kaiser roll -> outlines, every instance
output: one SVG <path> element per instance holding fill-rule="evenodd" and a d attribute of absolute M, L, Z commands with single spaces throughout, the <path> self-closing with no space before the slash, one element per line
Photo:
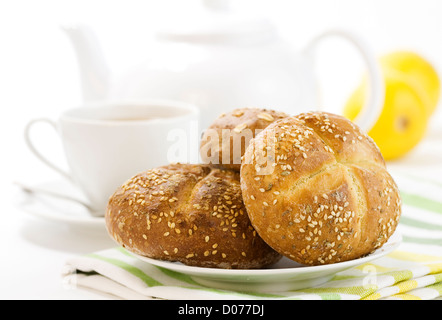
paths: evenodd
<path fill-rule="evenodd" d="M 252 224 L 261 237 L 278 252 L 297 262 L 307 265 L 329 264 L 354 259 L 368 254 L 383 245 L 395 231 L 401 212 L 401 200 L 397 186 L 388 172 L 383 158 L 375 143 L 352 122 L 338 115 L 320 112 L 311 112 L 273 122 L 251 141 L 245 153 L 241 170 L 241 186 L 245 205 Z"/>
<path fill-rule="evenodd" d="M 206 129 L 202 138 L 200 146 L 200 152 L 203 163 L 218 165 L 222 167 L 239 171 L 241 166 L 241 159 L 250 140 L 258 133 L 274 121 L 288 116 L 287 114 L 269 109 L 249 108 L 240 108 L 221 115 Z"/>
<path fill-rule="evenodd" d="M 208 165 L 174 164 L 149 170 L 139 174 L 130 179 L 113 194 L 109 201 L 105 218 L 108 231 L 113 239 L 128 250 L 137 254 L 156 259 L 182 262 L 187 265 L 220 268 L 260 268 L 275 262 L 282 257 L 266 244 L 259 236 L 251 225 L 242 200 L 239 177 L 237 172 L 215 168 Z"/>

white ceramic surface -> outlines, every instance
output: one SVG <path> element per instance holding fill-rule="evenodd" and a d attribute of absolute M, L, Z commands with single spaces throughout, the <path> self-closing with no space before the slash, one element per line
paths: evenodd
<path fill-rule="evenodd" d="M 231 290 L 263 292 L 273 292 L 293 290 L 298 290 L 319 285 L 329 280 L 337 273 L 345 270 L 368 262 L 381 257 L 391 252 L 397 248 L 402 240 L 401 235 L 396 231 L 384 246 L 380 248 L 371 254 L 361 258 L 343 262 L 332 264 L 316 266 L 303 266 L 285 257 L 275 264 L 266 269 L 246 270 L 207 268 L 187 266 L 177 262 L 172 262 L 157 260 L 137 255 L 136 256 L 141 260 L 154 265 L 191 276 L 193 280 L 203 285 L 214 288 Z"/>
<path fill-rule="evenodd" d="M 165 100 L 144 100 L 138 101 L 104 102 L 90 104 L 65 111 L 56 123 L 50 119 L 37 119 L 30 121 L 25 129 L 26 141 L 31 151 L 47 165 L 75 183 L 85 194 L 90 205 L 95 208 L 96 215 L 104 216 L 105 207 L 109 198 L 117 188 L 134 175 L 145 170 L 173 162 L 192 162 L 192 157 L 198 154 L 198 110 L 195 106 L 180 102 Z M 66 172 L 53 163 L 37 150 L 31 138 L 32 127 L 40 121 L 53 126 L 61 138 L 70 172 Z"/>
<path fill-rule="evenodd" d="M 64 28 L 74 47 L 78 59 L 84 100 L 89 101 L 99 99 L 118 100 L 132 98 L 161 98 L 185 101 L 197 105 L 201 112 L 201 128 L 206 128 L 220 114 L 239 107 L 273 108 L 293 115 L 303 112 L 327 108 L 327 101 L 321 101 L 315 70 L 315 54 L 318 45 L 324 38 L 338 37 L 352 44 L 366 64 L 370 91 L 361 115 L 355 121 L 367 132 L 376 121 L 383 105 L 384 87 L 376 60 L 369 47 L 362 38 L 346 30 L 326 30 L 313 39 L 303 48 L 294 48 L 278 35 L 276 28 L 269 20 L 227 11 L 218 12 L 201 8 L 201 11 L 194 12 L 192 20 L 184 16 L 182 21 L 176 21 L 175 28 L 164 28 L 159 30 L 143 61 L 134 63 L 122 62 L 127 68 L 122 70 L 106 63 L 107 54 L 103 51 L 95 34 L 89 27 L 84 25 L 68 26 Z M 346 61 L 335 61 L 344 67 Z"/>
<path fill-rule="evenodd" d="M 92 216 L 85 207 L 73 201 L 63 199 L 38 193 L 34 194 L 29 194 L 18 189 L 13 201 L 15 206 L 20 210 L 34 217 L 59 224 L 66 225 L 78 231 L 97 233 L 106 233 L 104 217 L 98 217 Z M 68 181 L 63 179 L 36 184 L 31 186 L 34 187 L 56 193 L 62 195 L 68 195 L 81 201 L 86 200 L 80 190 L 74 186 Z"/>

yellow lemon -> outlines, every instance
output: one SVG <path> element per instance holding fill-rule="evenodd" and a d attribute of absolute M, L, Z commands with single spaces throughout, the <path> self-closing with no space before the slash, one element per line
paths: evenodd
<path fill-rule="evenodd" d="M 383 109 L 376 123 L 368 133 L 377 144 L 386 160 L 394 159 L 404 155 L 418 144 L 424 135 L 427 124 L 428 117 L 427 106 L 427 99 L 420 94 L 406 78 L 398 76 L 397 73 L 389 72 L 384 71 L 385 87 L 385 99 Z M 344 115 L 351 120 L 354 120 L 360 111 L 365 100 L 367 84 L 364 82 L 352 95 L 345 106 L 344 111 Z"/>
<path fill-rule="evenodd" d="M 431 115 L 434 111 L 438 103 L 440 94 L 440 80 L 437 72 L 431 63 L 422 56 L 414 52 L 408 51 L 397 51 L 384 55 L 379 59 L 383 70 L 390 72 L 398 72 L 408 79 L 416 90 L 420 91 L 420 94 L 424 95 L 428 98 L 428 102 L 426 104 L 428 115 Z"/>

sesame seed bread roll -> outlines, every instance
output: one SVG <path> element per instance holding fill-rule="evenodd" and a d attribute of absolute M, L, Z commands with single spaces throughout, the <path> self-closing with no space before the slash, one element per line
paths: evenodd
<path fill-rule="evenodd" d="M 243 204 L 238 173 L 230 170 L 224 170 L 205 165 L 175 164 L 152 169 L 134 176 L 116 191 L 110 199 L 105 218 L 108 231 L 113 239 L 128 250 L 137 254 L 160 260 L 178 261 L 187 265 L 220 268 L 260 268 L 278 261 L 281 256 L 267 245 L 258 235 L 251 224 Z"/>
<path fill-rule="evenodd" d="M 239 171 L 241 166 L 241 159 L 251 139 L 270 124 L 276 120 L 288 117 L 285 113 L 267 109 L 251 108 L 240 108 L 221 115 L 206 129 L 202 138 L 200 146 L 200 152 L 203 163 L 217 165 L 221 167 Z"/>
<path fill-rule="evenodd" d="M 312 112 L 280 120 L 271 124 L 252 141 L 246 151 L 241 169 L 241 185 L 244 202 L 252 224 L 261 237 L 278 252 L 299 263 L 307 265 L 329 264 L 358 258 L 370 253 L 384 244 L 396 229 L 401 213 L 401 201 L 398 189 L 394 181 L 387 171 L 383 157 L 374 142 L 354 124 L 343 117 L 328 113 Z"/>

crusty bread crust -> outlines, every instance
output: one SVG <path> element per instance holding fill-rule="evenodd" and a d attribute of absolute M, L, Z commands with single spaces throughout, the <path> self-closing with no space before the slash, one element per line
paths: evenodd
<path fill-rule="evenodd" d="M 202 138 L 200 146 L 200 152 L 203 163 L 217 165 L 221 167 L 239 171 L 241 166 L 241 159 L 251 139 L 270 124 L 276 120 L 288 117 L 285 113 L 267 109 L 251 108 L 240 108 L 221 115 L 206 129 Z"/>
<path fill-rule="evenodd" d="M 275 262 L 282 257 L 267 245 L 258 235 L 251 224 L 243 204 L 238 173 L 230 170 L 223 170 L 207 165 L 173 164 L 149 170 L 133 177 L 117 190 L 110 199 L 105 218 L 108 231 L 112 238 L 128 250 L 141 255 L 156 259 L 182 262 L 187 265 L 220 268 L 260 268 Z"/>
<path fill-rule="evenodd" d="M 354 124 L 341 116 L 320 112 L 312 112 L 274 122 L 252 140 L 245 153 L 241 170 L 241 185 L 244 202 L 252 224 L 261 237 L 278 252 L 300 263 L 307 265 L 327 264 L 354 259 L 370 253 L 384 244 L 396 229 L 401 213 L 401 201 L 398 189 L 394 181 L 387 171 L 384 160 L 375 143 Z"/>

